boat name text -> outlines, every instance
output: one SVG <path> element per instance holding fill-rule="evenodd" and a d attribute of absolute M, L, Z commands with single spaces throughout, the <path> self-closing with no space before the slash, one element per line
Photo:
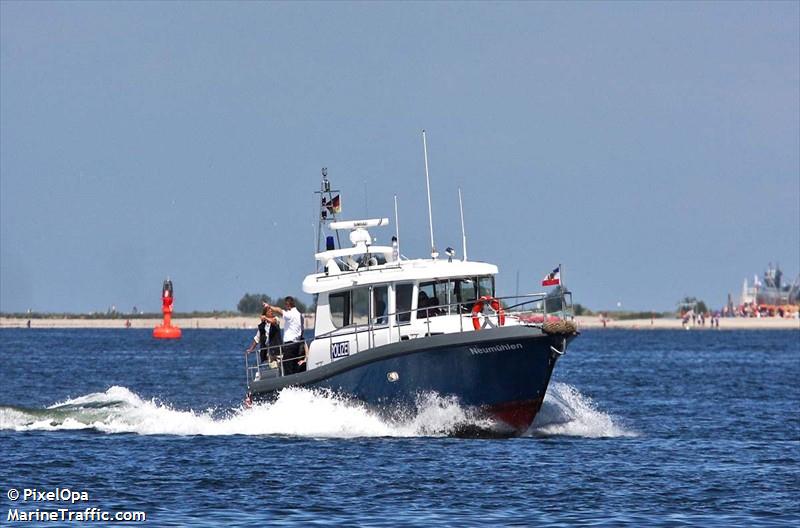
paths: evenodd
<path fill-rule="evenodd" d="M 515 350 L 519 350 L 523 348 L 522 344 L 516 343 L 514 344 L 501 344 L 493 346 L 485 347 L 470 347 L 469 349 L 470 353 L 474 355 L 505 351 Z"/>

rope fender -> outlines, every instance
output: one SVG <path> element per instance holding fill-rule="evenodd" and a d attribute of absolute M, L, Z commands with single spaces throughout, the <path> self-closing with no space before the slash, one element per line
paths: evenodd
<path fill-rule="evenodd" d="M 573 321 L 565 320 L 561 320 L 554 322 L 544 322 L 542 325 L 543 332 L 553 335 L 572 335 L 577 333 L 577 326 Z"/>

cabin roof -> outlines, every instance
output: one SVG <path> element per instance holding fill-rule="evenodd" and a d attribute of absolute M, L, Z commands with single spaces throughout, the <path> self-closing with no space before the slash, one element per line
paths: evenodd
<path fill-rule="evenodd" d="M 388 257 L 392 254 L 394 248 L 387 246 L 375 246 L 357 245 L 359 246 L 319 252 L 315 254 L 315 259 L 322 262 L 325 264 L 328 260 L 345 256 L 351 256 L 368 254 L 382 254 Z"/>
<path fill-rule="evenodd" d="M 354 271 L 344 270 L 334 273 L 318 273 L 307 275 L 303 282 L 303 292 L 310 294 L 338 291 L 358 286 L 394 282 L 442 279 L 465 276 L 469 277 L 474 276 L 496 275 L 499 271 L 496 265 L 482 262 L 440 259 L 415 259 L 390 262 L 380 265 L 360 268 Z"/>

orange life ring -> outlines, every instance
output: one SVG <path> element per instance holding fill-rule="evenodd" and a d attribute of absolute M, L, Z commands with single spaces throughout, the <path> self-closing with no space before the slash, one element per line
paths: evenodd
<path fill-rule="evenodd" d="M 482 326 L 478 315 L 482 312 L 486 302 L 497 314 L 499 326 L 503 326 L 505 322 L 505 316 L 504 311 L 500 303 L 496 298 L 487 295 L 481 297 L 475 304 L 472 309 L 472 319 L 474 330 L 480 330 Z"/>

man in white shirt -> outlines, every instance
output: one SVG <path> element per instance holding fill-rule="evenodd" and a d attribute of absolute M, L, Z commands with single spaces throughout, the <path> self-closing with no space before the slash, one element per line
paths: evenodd
<path fill-rule="evenodd" d="M 292 296 L 287 296 L 284 300 L 284 308 L 282 309 L 276 306 L 271 306 L 265 302 L 263 307 L 271 308 L 275 313 L 283 318 L 283 325 L 284 332 L 283 336 L 284 348 L 284 373 L 287 375 L 302 372 L 306 363 L 305 350 L 302 334 L 302 316 L 295 306 L 295 302 Z"/>

